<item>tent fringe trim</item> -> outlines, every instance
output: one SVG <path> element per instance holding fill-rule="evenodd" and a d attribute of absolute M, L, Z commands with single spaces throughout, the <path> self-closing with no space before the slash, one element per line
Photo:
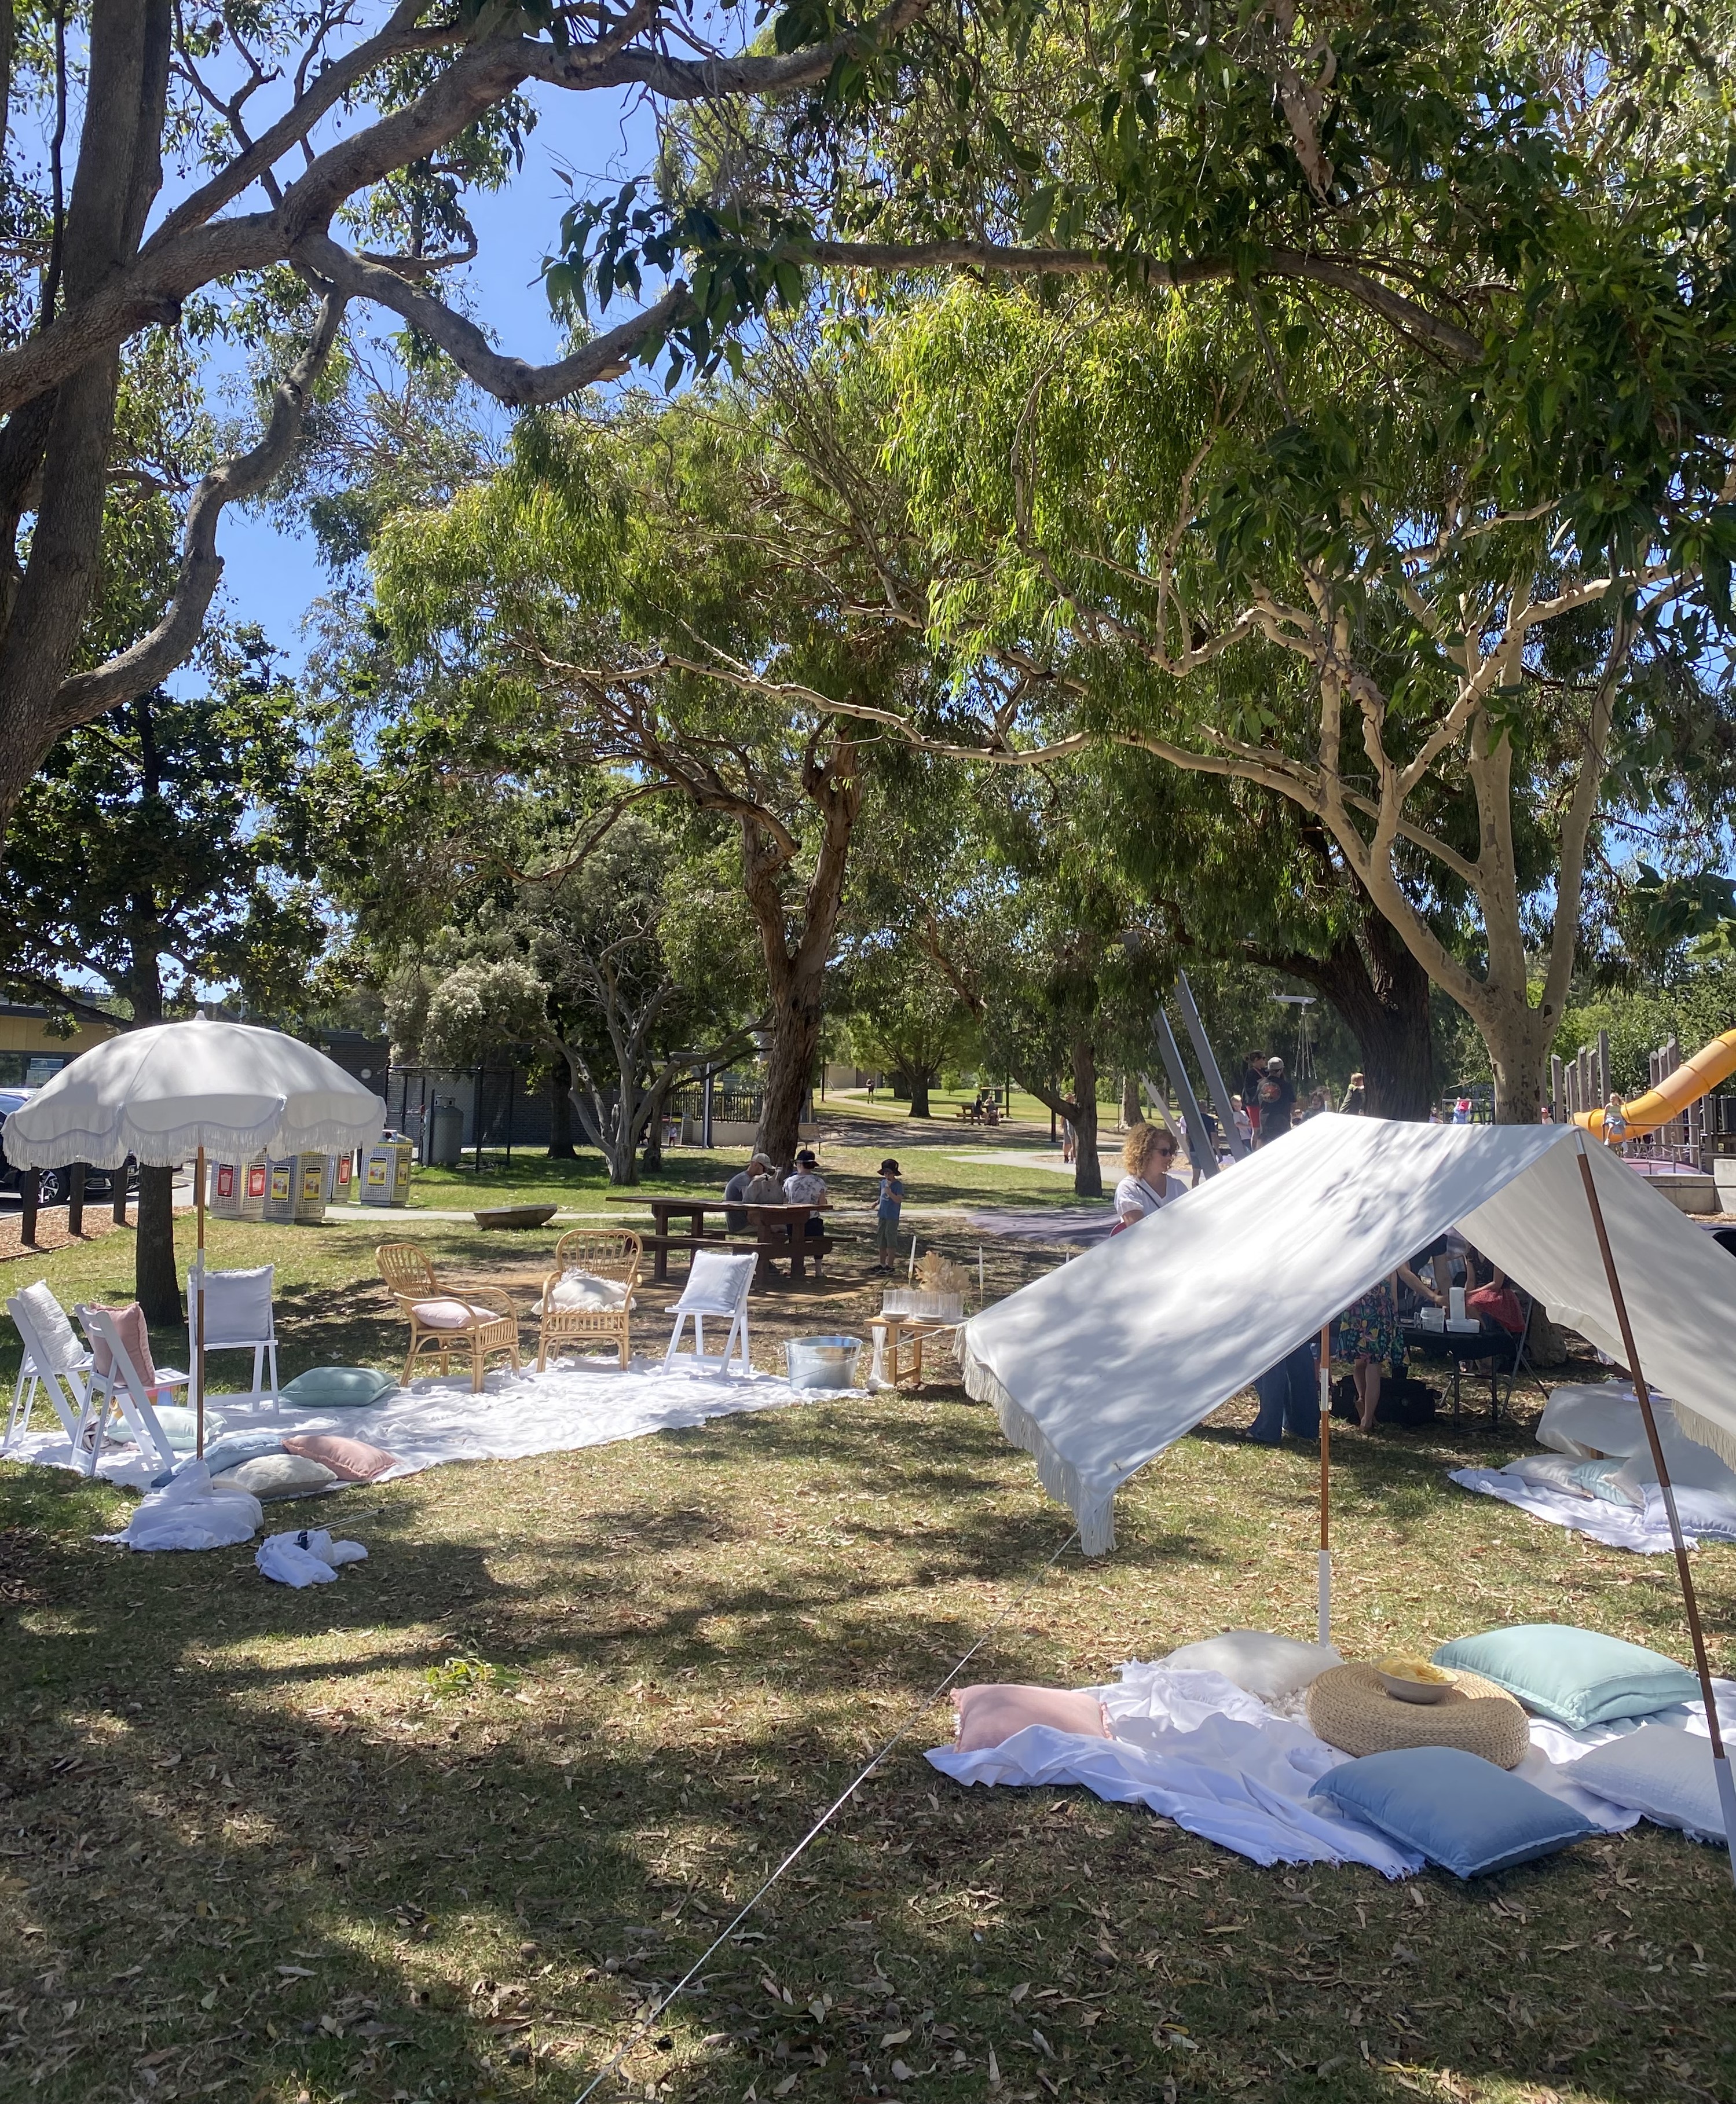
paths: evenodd
<path fill-rule="evenodd" d="M 1736 1469 L 1736 1435 L 1713 1420 L 1673 1399 L 1671 1404 L 1677 1424 L 1685 1434 L 1718 1455 L 1731 1469 Z"/>
<path fill-rule="evenodd" d="M 989 1366 L 977 1355 L 966 1331 L 961 1335 L 964 1384 L 968 1396 L 993 1406 L 1003 1433 L 1011 1443 L 1033 1456 L 1040 1482 L 1051 1497 L 1070 1508 L 1078 1523 L 1082 1553 L 1089 1557 L 1106 1553 L 1115 1546 L 1113 1496 L 1101 1499 L 1088 1490 L 1075 1466 L 1055 1451 L 1033 1418 L 1020 1406 Z"/>

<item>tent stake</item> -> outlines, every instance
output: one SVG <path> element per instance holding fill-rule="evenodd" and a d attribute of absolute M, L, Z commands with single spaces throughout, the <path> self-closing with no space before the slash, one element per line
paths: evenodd
<path fill-rule="evenodd" d="M 1628 1366 L 1640 1404 L 1667 1517 L 1703 1701 L 1730 1859 L 1733 1879 L 1736 1879 L 1736 1785 L 1723 1741 L 1694 1589 L 1671 1481 L 1649 1389 L 1640 1365 L 1595 1186 L 1583 1129 L 1576 1133 L 1581 1174 Z"/>
<path fill-rule="evenodd" d="M 1323 1647 L 1330 1643 L 1331 1601 L 1331 1565 L 1329 1524 L 1330 1323 L 1322 1326 L 1319 1340 L 1319 1547 L 1317 1567 L 1317 1641 Z"/>

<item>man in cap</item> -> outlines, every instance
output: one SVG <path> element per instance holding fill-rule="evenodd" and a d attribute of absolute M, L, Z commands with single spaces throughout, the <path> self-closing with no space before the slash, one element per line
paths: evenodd
<path fill-rule="evenodd" d="M 823 1208 L 829 1204 L 827 1185 L 819 1174 L 816 1154 L 806 1148 L 797 1153 L 795 1172 L 784 1182 L 782 1196 L 787 1204 L 811 1204 Z M 825 1224 L 818 1216 L 810 1215 L 804 1224 L 805 1237 L 823 1237 Z M 814 1259 L 814 1270 L 816 1279 L 823 1275 L 821 1255 L 816 1251 Z M 792 1259 L 792 1271 L 799 1268 L 801 1259 L 798 1255 Z"/>

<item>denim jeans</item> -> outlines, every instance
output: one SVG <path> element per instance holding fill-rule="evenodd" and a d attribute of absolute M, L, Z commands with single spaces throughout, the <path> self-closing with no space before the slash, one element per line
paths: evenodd
<path fill-rule="evenodd" d="M 1247 1437 L 1256 1442 L 1277 1446 L 1285 1429 L 1295 1438 L 1314 1442 L 1319 1435 L 1318 1370 L 1315 1345 L 1311 1343 L 1297 1346 L 1283 1360 L 1259 1376 L 1256 1384 L 1261 1408 Z"/>

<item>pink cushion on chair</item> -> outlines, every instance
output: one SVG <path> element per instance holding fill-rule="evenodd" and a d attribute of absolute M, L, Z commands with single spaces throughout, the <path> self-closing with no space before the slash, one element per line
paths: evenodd
<path fill-rule="evenodd" d="M 1040 1725 L 1065 1732 L 1100 1738 L 1109 1736 L 1101 1703 L 1095 1693 L 1024 1684 L 982 1684 L 953 1691 L 952 1700 L 957 1714 L 956 1749 L 964 1753 L 994 1747 L 1028 1727 Z"/>
<path fill-rule="evenodd" d="M 439 1330 L 459 1330 L 466 1327 L 473 1319 L 489 1321 L 500 1319 L 499 1312 L 492 1308 L 474 1308 L 453 1299 L 443 1298 L 415 1303 L 412 1311 L 423 1327 Z"/>
<path fill-rule="evenodd" d="M 123 1307 L 96 1307 L 93 1303 L 94 1312 L 109 1316 L 142 1384 L 148 1389 L 155 1384 L 156 1373 L 145 1322 L 141 1304 L 136 1301 Z M 91 1337 L 93 1370 L 99 1378 L 106 1379 L 113 1367 L 113 1356 L 105 1337 L 96 1329 Z"/>

